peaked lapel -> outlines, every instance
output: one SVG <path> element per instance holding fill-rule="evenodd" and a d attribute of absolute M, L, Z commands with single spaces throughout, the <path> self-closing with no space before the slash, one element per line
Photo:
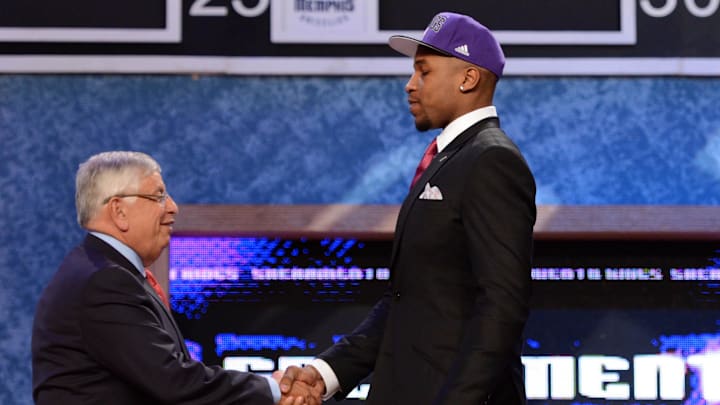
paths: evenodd
<path fill-rule="evenodd" d="M 424 189 L 425 185 L 443 165 L 449 161 L 454 155 L 466 145 L 468 141 L 474 138 L 487 128 L 499 128 L 499 120 L 495 117 L 491 117 L 478 122 L 463 132 L 458 136 L 441 152 L 436 155 L 406 197 L 401 207 L 398 217 L 395 233 L 395 238 L 392 251 L 390 265 L 391 270 L 394 268 L 395 262 L 400 245 L 406 219 L 408 214 Z"/>

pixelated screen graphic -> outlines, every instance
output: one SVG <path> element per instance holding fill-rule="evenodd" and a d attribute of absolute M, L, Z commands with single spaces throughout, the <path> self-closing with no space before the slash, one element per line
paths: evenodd
<path fill-rule="evenodd" d="M 541 240 L 536 242 L 532 273 L 533 289 L 532 311 L 525 330 L 524 364 L 526 390 L 530 404 L 605 405 L 669 404 L 698 405 L 720 404 L 720 325 L 720 255 L 717 241 Z M 364 317 L 389 284 L 388 264 L 393 241 L 385 239 L 173 236 L 169 251 L 169 284 L 172 308 L 193 355 L 209 364 L 218 364 L 228 368 L 263 373 L 305 363 L 344 334 L 350 332 Z M 360 404 L 370 388 L 369 378 L 340 403 Z"/>

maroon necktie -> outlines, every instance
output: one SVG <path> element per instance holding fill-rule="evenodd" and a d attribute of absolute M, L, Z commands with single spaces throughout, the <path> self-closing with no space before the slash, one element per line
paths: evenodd
<path fill-rule="evenodd" d="M 434 138 L 428 146 L 417 168 L 413 179 L 410 188 L 412 189 L 415 184 L 430 164 L 433 158 L 438 152 L 437 144 Z"/>
<path fill-rule="evenodd" d="M 168 299 L 165 293 L 150 270 L 146 268 L 145 270 L 147 279 L 152 288 L 153 288 L 168 309 L 170 308 Z"/>

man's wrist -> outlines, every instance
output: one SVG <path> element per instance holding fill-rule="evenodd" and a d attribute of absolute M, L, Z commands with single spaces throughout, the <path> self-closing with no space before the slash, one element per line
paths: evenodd
<path fill-rule="evenodd" d="M 325 387 L 325 392 L 322 398 L 323 400 L 327 400 L 333 397 L 338 392 L 341 390 L 339 382 L 336 375 L 328 363 L 321 359 L 317 358 L 311 361 L 307 366 L 315 369 L 322 379 Z"/>
<path fill-rule="evenodd" d="M 269 385 L 273 399 L 273 403 L 277 404 L 280 401 L 281 397 L 281 391 L 278 383 L 272 376 L 266 375 L 260 375 L 266 379 Z"/>

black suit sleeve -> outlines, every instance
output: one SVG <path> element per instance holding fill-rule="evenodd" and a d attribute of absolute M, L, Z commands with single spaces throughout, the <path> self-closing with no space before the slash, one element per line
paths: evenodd
<path fill-rule="evenodd" d="M 252 374 L 223 369 L 219 367 L 209 367 L 186 356 L 178 349 L 171 336 L 162 327 L 158 317 L 140 280 L 125 269 L 118 267 L 109 267 L 97 271 L 91 278 L 84 289 L 80 331 L 88 345 L 87 350 L 99 363 L 128 383 L 156 399 L 158 403 L 181 404 L 246 404 L 250 405 L 273 404 L 272 395 L 266 379 Z"/>
<path fill-rule="evenodd" d="M 468 174 L 461 206 L 463 224 L 468 242 L 469 259 L 473 275 L 479 287 L 472 314 L 466 325 L 459 353 L 434 404 L 473 404 L 482 403 L 494 389 L 502 375 L 507 375 L 513 361 L 519 360 L 522 329 L 529 313 L 530 275 L 532 251 L 532 233 L 536 214 L 534 198 L 535 194 L 535 184 L 531 173 L 525 162 L 514 149 L 502 147 L 492 147 L 483 151 Z"/>
<path fill-rule="evenodd" d="M 391 290 L 389 287 L 361 324 L 350 334 L 344 337 L 337 343 L 316 357 L 328 363 L 338 378 L 342 390 L 335 398 L 343 399 L 361 380 L 369 375 L 373 370 L 382 339 L 392 297 Z"/>

